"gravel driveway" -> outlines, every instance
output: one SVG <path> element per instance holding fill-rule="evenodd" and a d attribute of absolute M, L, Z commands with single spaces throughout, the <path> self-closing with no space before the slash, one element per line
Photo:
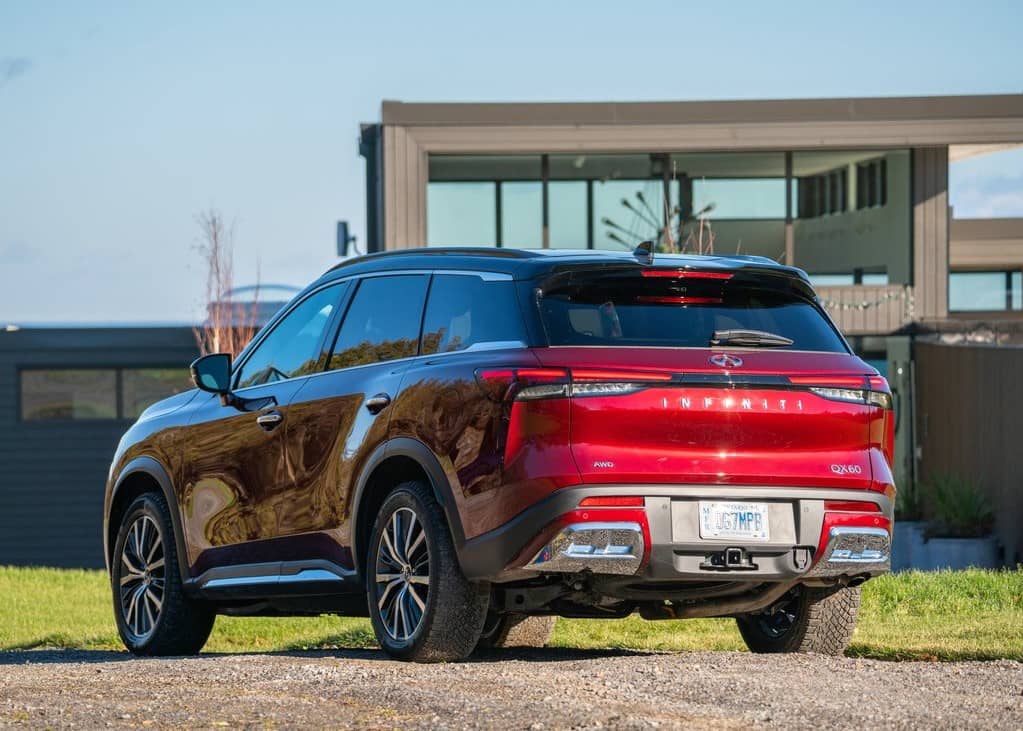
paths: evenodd
<path fill-rule="evenodd" d="M 131 659 L 123 653 L 39 651 L 0 653 L 0 726 L 101 727 L 278 727 L 492 728 L 509 729 L 690 727 L 707 728 L 1023 728 L 1023 664 L 1015 662 L 897 663 L 816 656 L 759 656 L 734 652 L 662 653 L 538 650 L 489 655 L 463 664 L 425 666 L 397 663 L 369 651 L 204 656 L 184 659 Z"/>

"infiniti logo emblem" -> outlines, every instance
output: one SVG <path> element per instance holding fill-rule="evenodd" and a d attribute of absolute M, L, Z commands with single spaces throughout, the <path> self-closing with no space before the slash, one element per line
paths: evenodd
<path fill-rule="evenodd" d="M 726 354 L 716 354 L 710 358 L 710 362 L 713 364 L 723 368 L 735 368 L 741 366 L 743 363 L 742 359 L 737 356 Z"/>

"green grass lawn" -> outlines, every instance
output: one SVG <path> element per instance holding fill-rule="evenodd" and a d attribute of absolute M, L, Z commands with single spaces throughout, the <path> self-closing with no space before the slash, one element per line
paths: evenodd
<path fill-rule="evenodd" d="M 959 660 L 1008 658 L 1023 662 L 1023 571 L 971 572 L 911 573 L 879 578 L 865 584 L 859 626 L 847 655 L 887 659 Z M 105 573 L 93 571 L 0 567 L 0 650 L 40 648 L 122 649 L 112 619 L 111 602 Z M 634 617 L 624 620 L 559 620 L 553 644 L 561 647 L 678 650 L 738 650 L 744 647 L 732 620 L 716 619 L 653 622 Z M 329 648 L 360 648 L 376 646 L 367 619 L 313 618 L 245 618 L 219 617 L 206 652 L 237 652 Z"/>

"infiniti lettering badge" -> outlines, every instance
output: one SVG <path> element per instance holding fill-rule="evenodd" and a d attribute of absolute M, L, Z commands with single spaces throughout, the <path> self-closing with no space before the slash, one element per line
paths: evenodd
<path fill-rule="evenodd" d="M 712 364 L 725 368 L 735 368 L 741 366 L 743 362 L 742 359 L 736 356 L 725 354 L 717 354 L 709 358 Z"/>

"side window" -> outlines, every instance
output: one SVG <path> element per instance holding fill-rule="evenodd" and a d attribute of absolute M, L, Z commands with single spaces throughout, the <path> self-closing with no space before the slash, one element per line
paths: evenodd
<path fill-rule="evenodd" d="M 318 291 L 307 298 L 280 321 L 245 362 L 235 381 L 236 387 L 241 388 L 269 383 L 315 372 L 320 362 L 322 340 L 326 327 L 346 285 L 342 283 Z"/>
<path fill-rule="evenodd" d="M 480 343 L 522 341 L 526 340 L 521 316 L 515 296 L 513 282 L 486 281 L 475 275 L 436 275 L 431 286 L 423 330 L 423 354 L 459 351 Z"/>
<path fill-rule="evenodd" d="M 329 361 L 329 369 L 337 369 L 413 356 L 417 354 L 420 325 L 428 278 L 423 275 L 399 275 L 367 278 L 361 281 L 346 315 Z"/>

